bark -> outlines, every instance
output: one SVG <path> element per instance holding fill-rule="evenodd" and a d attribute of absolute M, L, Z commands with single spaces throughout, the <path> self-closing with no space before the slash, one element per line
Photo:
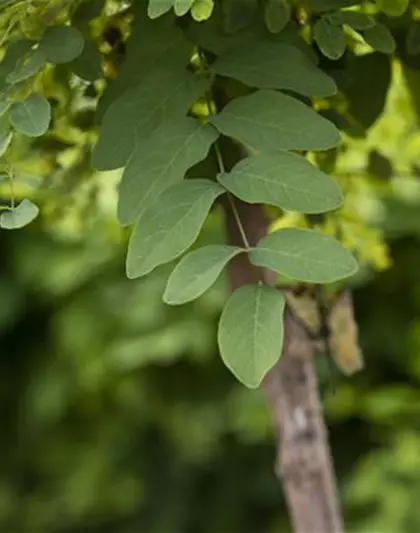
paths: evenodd
<path fill-rule="evenodd" d="M 276 473 L 281 479 L 294 533 L 342 533 L 344 529 L 339 506 L 337 501 L 333 466 L 313 362 L 314 344 L 286 307 L 285 320 L 285 337 L 282 357 L 265 378 L 262 385 L 274 423 L 277 445 Z M 275 274 L 265 269 L 260 269 L 250 264 L 245 255 L 239 255 L 229 266 L 229 277 L 232 290 L 249 283 L 254 283 L 260 279 L 271 286 L 275 285 Z M 262 206 L 246 204 L 235 199 L 237 210 L 246 234 L 251 245 L 255 245 L 267 233 L 267 223 Z M 224 206 L 229 244 L 243 245 L 230 205 L 226 202 Z"/>

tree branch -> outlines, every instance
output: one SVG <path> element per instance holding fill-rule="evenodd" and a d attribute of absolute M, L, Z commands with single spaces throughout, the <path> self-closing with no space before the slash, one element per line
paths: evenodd
<path fill-rule="evenodd" d="M 276 473 L 281 479 L 293 527 L 294 533 L 342 533 L 344 529 L 336 494 L 333 464 L 327 438 L 327 432 L 322 412 L 313 360 L 314 344 L 303 329 L 294 319 L 290 311 L 286 307 L 285 320 L 285 339 L 282 357 L 266 376 L 262 384 L 273 419 L 278 448 L 276 464 Z M 276 277 L 273 272 L 253 266 L 243 254 L 234 259 L 229 268 L 229 277 L 232 290 L 249 283 L 254 283 L 262 278 L 269 285 L 274 286 Z M 235 199 L 236 210 L 251 245 L 255 245 L 266 234 L 268 224 L 262 206 L 246 204 Z M 226 201 L 223 205 L 226 218 L 226 226 L 229 244 L 243 245 L 231 206 Z"/>

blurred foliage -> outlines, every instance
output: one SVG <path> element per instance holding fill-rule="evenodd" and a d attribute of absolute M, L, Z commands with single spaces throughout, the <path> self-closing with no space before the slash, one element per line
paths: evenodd
<path fill-rule="evenodd" d="M 125 232 L 114 222 L 118 172 L 94 173 L 86 161 L 96 137 L 94 111 L 101 84 L 75 81 L 64 67 L 45 71 L 35 81 L 54 105 L 54 126 L 46 137 L 32 142 L 16 136 L 7 160 L 15 175 L 14 186 L 18 199 L 30 195 L 41 205 L 42 217 L 22 232 L 0 232 L 0 398 L 0 532 L 11 533 L 263 533 L 290 532 L 280 487 L 271 468 L 275 456 L 270 422 L 261 393 L 244 389 L 223 367 L 216 350 L 216 326 L 226 293 L 223 279 L 199 300 L 181 308 L 168 308 L 160 301 L 170 267 L 160 269 L 142 281 L 126 281 L 124 274 Z M 324 231 L 340 234 L 345 245 L 358 251 L 366 267 L 352 283 L 366 369 L 352 380 L 342 378 L 335 397 L 329 393 L 320 367 L 321 382 L 348 531 L 356 533 L 412 533 L 420 530 L 417 502 L 420 496 L 420 293 L 420 194 L 419 71 L 418 56 L 400 53 L 388 72 L 392 83 L 374 117 L 363 114 L 370 105 L 355 96 L 345 113 L 344 142 L 338 153 L 326 153 L 317 163 L 333 170 L 346 194 L 345 207 L 325 222 Z M 67 7 L 67 2 L 18 2 L 3 25 L 10 33 L 17 25 L 37 33 L 29 7 Z M 104 73 L 111 80 L 119 63 L 118 51 L 101 46 Z M 201 240 L 220 241 L 221 219 L 215 211 Z M 107 17 L 96 17 L 90 31 L 98 41 L 116 5 L 108 5 Z M 273 225 L 305 225 L 305 220 L 290 212 Z M 0 175 L 0 194 L 5 201 L 10 195 L 10 183 Z M 81 10 L 76 17 L 80 28 L 95 14 Z M 128 26 L 125 17 L 115 16 L 114 24 L 125 34 Z M 400 48 L 398 17 L 393 32 Z M 355 72 L 366 66 L 354 61 Z M 337 80 L 341 69 L 334 66 Z"/>

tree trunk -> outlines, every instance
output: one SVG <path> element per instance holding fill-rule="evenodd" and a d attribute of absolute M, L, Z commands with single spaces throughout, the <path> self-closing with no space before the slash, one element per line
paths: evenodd
<path fill-rule="evenodd" d="M 289 309 L 285 310 L 285 337 L 282 357 L 266 376 L 262 385 L 274 423 L 278 449 L 276 465 L 276 473 L 282 481 L 285 496 L 293 527 L 293 533 L 343 533 L 344 529 L 340 509 L 337 501 L 333 466 L 313 362 L 314 345 L 300 325 L 294 319 Z M 254 283 L 262 278 L 266 284 L 274 286 L 276 277 L 273 272 L 253 266 L 243 254 L 233 260 L 229 268 L 230 283 L 233 290 L 245 284 Z M 241 221 L 250 244 L 255 245 L 267 232 L 267 221 L 261 206 L 248 204 L 235 200 L 235 204 Z M 229 244 L 244 246 L 230 205 L 226 202 L 224 207 Z"/>

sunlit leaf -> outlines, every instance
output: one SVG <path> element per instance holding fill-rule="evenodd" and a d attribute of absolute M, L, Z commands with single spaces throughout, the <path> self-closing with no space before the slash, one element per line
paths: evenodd
<path fill-rule="evenodd" d="M 13 137 L 13 132 L 9 132 L 5 134 L 0 136 L 0 158 L 4 155 L 8 148 L 11 142 Z"/>
<path fill-rule="evenodd" d="M 240 381 L 250 388 L 257 388 L 266 374 L 280 358 L 283 345 L 283 315 L 285 307 L 285 300 L 283 295 L 275 289 L 261 284 L 243 286 L 235 291 L 226 304 L 220 319 L 218 331 L 218 342 L 221 356 L 224 363 Z"/>
<path fill-rule="evenodd" d="M 148 7 L 148 16 L 152 19 L 158 18 L 166 13 L 172 9 L 175 0 L 149 0 Z"/>
<path fill-rule="evenodd" d="M 405 12 L 409 4 L 410 0 L 375 0 L 379 8 L 380 9 L 389 16 L 399 17 Z"/>
<path fill-rule="evenodd" d="M 6 81 L 11 84 L 14 84 L 22 81 L 36 74 L 43 68 L 46 63 L 46 58 L 43 52 L 39 50 L 34 50 L 27 55 L 21 58 L 16 67 L 6 78 Z"/>
<path fill-rule="evenodd" d="M 352 254 L 345 250 L 337 240 L 314 230 L 291 228 L 285 228 L 274 232 L 261 240 L 257 247 L 249 253 L 250 260 L 254 265 L 267 268 L 289 278 L 310 283 L 330 283 L 353 275 L 357 270 L 357 263 Z"/>
<path fill-rule="evenodd" d="M 127 274 L 130 279 L 142 276 L 152 271 L 159 265 L 164 264 L 176 258 L 188 249 L 196 239 L 214 200 L 224 192 L 223 188 L 215 182 L 200 179 L 186 180 L 167 189 L 162 194 L 155 202 L 146 209 L 137 221 L 130 240 L 127 259 Z"/>

